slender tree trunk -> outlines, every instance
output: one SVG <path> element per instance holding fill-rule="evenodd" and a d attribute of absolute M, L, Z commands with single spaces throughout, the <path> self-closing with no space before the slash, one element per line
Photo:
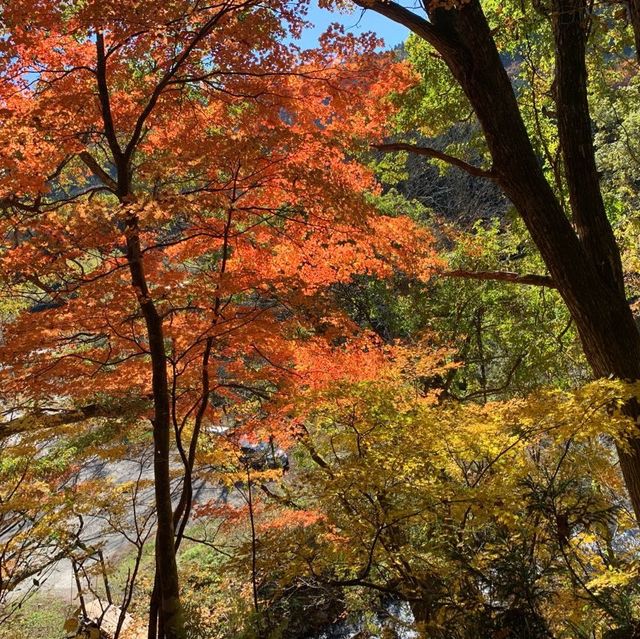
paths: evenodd
<path fill-rule="evenodd" d="M 153 589 L 150 597 L 149 604 L 148 624 L 147 631 L 147 639 L 157 639 L 158 635 L 158 620 L 160 612 L 159 605 L 159 589 L 158 570 L 156 565 Z"/>
<path fill-rule="evenodd" d="M 146 279 L 140 242 L 137 216 L 130 210 L 125 219 L 126 255 L 132 285 L 145 323 L 151 362 L 154 409 L 153 426 L 154 458 L 154 485 L 157 516 L 156 549 L 156 567 L 159 590 L 160 625 L 165 629 L 166 639 L 181 639 L 185 638 L 184 619 L 179 594 L 179 582 L 174 544 L 174 533 L 169 460 L 171 427 L 167 364 L 162 319 L 155 306 Z M 95 34 L 96 50 L 96 80 L 104 132 L 117 173 L 116 194 L 122 206 L 126 207 L 135 198 L 131 183 L 130 165 L 140 134 L 135 132 L 124 151 L 119 141 L 112 111 L 107 72 L 107 56 L 103 34 L 99 31 Z M 103 181 L 111 187 L 113 180 L 98 167 L 97 172 Z M 141 128 L 148 113 L 145 112 L 138 122 Z M 154 94 L 155 98 L 150 102 L 149 113 L 159 95 Z"/>
<path fill-rule="evenodd" d="M 162 320 L 150 295 L 144 272 L 136 217 L 132 214 L 127 220 L 127 254 L 132 282 L 146 325 L 152 369 L 152 386 L 154 401 L 153 436 L 154 446 L 154 485 L 157 514 L 156 561 L 160 594 L 160 609 L 166 639 L 181 639 L 185 636 L 183 614 L 179 596 L 179 585 L 174 540 L 174 530 L 169 461 L 170 457 L 170 437 L 171 429 L 167 365 Z"/>
<path fill-rule="evenodd" d="M 606 215 L 596 163 L 587 91 L 586 41 L 589 21 L 586 0 L 553 0 L 552 23 L 555 48 L 555 64 L 556 106 L 558 121 L 558 131 L 574 226 L 582 246 L 606 285 L 624 295 L 624 283 L 621 259 L 612 228 Z"/>

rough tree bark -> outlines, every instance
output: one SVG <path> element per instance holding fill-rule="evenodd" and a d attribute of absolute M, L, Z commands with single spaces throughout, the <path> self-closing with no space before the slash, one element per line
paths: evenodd
<path fill-rule="evenodd" d="M 556 50 L 556 80 L 558 88 L 559 135 L 562 147 L 574 227 L 545 177 L 524 124 L 512 85 L 500 58 L 491 30 L 478 0 L 471 0 L 446 8 L 440 3 L 426 4 L 427 19 L 388 0 L 355 0 L 362 7 L 371 9 L 407 27 L 437 50 L 471 103 L 482 129 L 493 161 L 492 176 L 519 212 L 576 324 L 586 357 L 596 376 L 612 375 L 627 380 L 640 380 L 640 335 L 625 297 L 619 251 L 605 213 L 594 160 L 586 87 L 585 44 L 585 2 L 581 0 L 554 0 L 552 18 Z M 619 451 L 621 466 L 636 516 L 640 520 L 640 432 L 629 441 L 627 449 Z M 637 421 L 638 409 L 636 401 L 628 406 L 628 412 Z"/>

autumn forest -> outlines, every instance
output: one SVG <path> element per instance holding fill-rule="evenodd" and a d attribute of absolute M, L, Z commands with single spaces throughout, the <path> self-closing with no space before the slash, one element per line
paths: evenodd
<path fill-rule="evenodd" d="M 319 0 L 0 0 L 0 639 L 639 639 L 640 631 L 640 0 Z M 318 15 L 326 19 L 317 38 L 308 36 Z M 355 28 L 369 16 L 374 28 Z"/>

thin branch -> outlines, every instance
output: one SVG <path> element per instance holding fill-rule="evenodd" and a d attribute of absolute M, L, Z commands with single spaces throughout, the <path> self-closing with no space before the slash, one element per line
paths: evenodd
<path fill-rule="evenodd" d="M 494 180 L 498 178 L 494 169 L 484 169 L 470 164 L 458 158 L 432 148 L 406 143 L 387 143 L 371 145 L 376 149 L 385 152 L 391 152 L 404 151 L 437 159 L 463 170 L 473 176 Z"/>
<path fill-rule="evenodd" d="M 124 151 L 123 155 L 127 163 L 130 161 L 142 136 L 144 125 L 166 87 L 187 60 L 193 51 L 214 29 L 223 18 L 234 9 L 239 10 L 241 6 L 227 5 L 222 5 L 219 11 L 204 24 L 194 35 L 174 61 L 154 89 L 145 107 L 136 121 L 132 135 Z M 253 4 L 252 0 L 248 0 L 241 7 L 249 7 Z"/>

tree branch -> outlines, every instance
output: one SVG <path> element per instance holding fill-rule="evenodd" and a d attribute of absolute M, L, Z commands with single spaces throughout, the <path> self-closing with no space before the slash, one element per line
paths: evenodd
<path fill-rule="evenodd" d="M 551 288 L 557 288 L 556 284 L 550 276 L 534 274 L 521 274 L 505 271 L 472 271 L 460 269 L 440 272 L 439 274 L 444 276 L 468 279 L 491 281 L 497 281 Z"/>
<path fill-rule="evenodd" d="M 493 180 L 497 178 L 496 172 L 492 169 L 487 170 L 470 164 L 460 159 L 432 148 L 406 143 L 396 143 L 374 144 L 373 147 L 384 152 L 391 152 L 404 151 L 437 159 L 454 166 L 476 177 L 480 177 Z"/>
<path fill-rule="evenodd" d="M 198 30 L 173 62 L 155 87 L 146 105 L 136 121 L 133 132 L 123 154 L 126 162 L 129 163 L 141 138 L 145 123 L 155 107 L 163 91 L 189 57 L 196 46 L 211 33 L 220 21 L 231 11 L 240 11 L 241 7 L 233 4 L 223 4 L 221 9 L 213 16 Z M 248 8 L 254 4 L 254 0 L 247 0 L 242 6 Z"/>
<path fill-rule="evenodd" d="M 107 79 L 106 59 L 105 52 L 104 37 L 102 31 L 97 31 L 96 36 L 96 43 L 97 59 L 96 74 L 99 98 L 105 134 L 115 162 L 121 161 L 122 156 L 122 150 L 118 142 L 111 107 L 110 97 Z"/>
<path fill-rule="evenodd" d="M 427 41 L 441 53 L 446 50 L 450 52 L 454 52 L 452 45 L 448 42 L 447 38 L 428 20 L 418 15 L 397 3 L 387 0 L 354 0 L 356 4 L 364 9 L 370 9 L 406 27 L 414 33 Z"/>
<path fill-rule="evenodd" d="M 574 225 L 583 246 L 606 286 L 624 295 L 624 280 L 620 252 L 608 217 L 602 196 L 593 140 L 593 128 L 588 99 L 587 40 L 586 22 L 589 10 L 587 0 L 553 0 L 552 24 L 555 44 L 555 61 L 556 105 L 558 117 L 558 135 L 564 161 L 564 167 Z"/>
<path fill-rule="evenodd" d="M 83 151 L 77 155 L 91 171 L 95 175 L 100 178 L 104 185 L 114 192 L 117 190 L 117 183 L 100 165 L 90 153 L 86 151 Z"/>
<path fill-rule="evenodd" d="M 101 418 L 119 419 L 131 411 L 139 410 L 143 398 L 129 400 L 115 401 L 105 404 L 90 404 L 76 408 L 62 409 L 35 409 L 21 416 L 0 423 L 0 441 L 6 437 L 29 431 L 33 432 L 86 421 L 90 419 Z"/>

